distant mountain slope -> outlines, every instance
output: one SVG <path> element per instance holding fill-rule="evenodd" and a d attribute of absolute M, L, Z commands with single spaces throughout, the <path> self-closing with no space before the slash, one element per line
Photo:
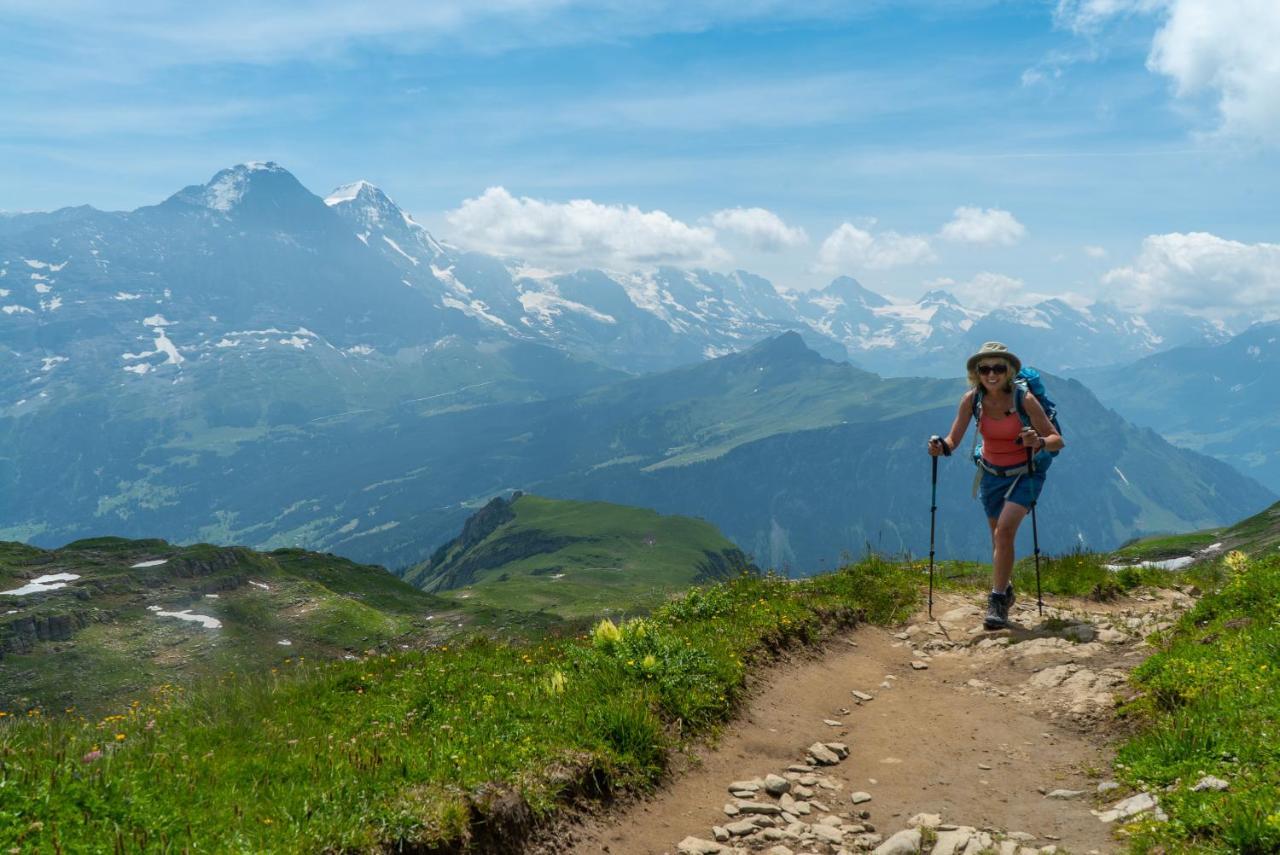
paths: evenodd
<path fill-rule="evenodd" d="M 664 512 L 696 514 L 714 522 L 761 566 L 805 574 L 835 565 L 843 552 L 858 555 L 866 548 L 893 554 L 927 555 L 929 536 L 930 463 L 923 450 L 924 438 L 949 426 L 961 388 L 953 385 L 949 402 L 905 414 L 781 434 L 741 445 L 714 459 L 638 472 L 604 469 L 587 477 L 558 480 L 539 487 L 542 492 L 652 506 Z M 1136 429 L 1099 404 L 1081 384 L 1050 377 L 1048 381 L 1061 410 L 1069 446 L 1053 465 L 1039 511 L 1041 548 L 1059 553 L 1079 546 L 1108 550 L 1139 533 L 1190 530 L 1250 514 L 1274 499 L 1274 494 L 1219 461 L 1173 447 L 1152 432 Z M 961 451 L 940 464 L 937 548 L 944 557 L 990 560 L 989 537 L 980 504 L 969 495 L 975 470 L 967 458 L 972 427 Z M 1020 533 L 1019 555 L 1030 552 L 1030 526 Z"/>
<path fill-rule="evenodd" d="M 407 570 L 405 580 L 449 598 L 500 609 L 542 612 L 570 617 L 648 610 L 691 584 L 722 580 L 753 569 L 742 552 L 707 522 L 608 503 L 548 499 L 516 492 L 509 501 L 498 496 L 469 519 L 458 537 L 438 548 L 429 560 Z"/>
<path fill-rule="evenodd" d="M 96 538 L 49 551 L 14 543 L 0 543 L 0 709 L 12 711 L 38 705 L 55 710 L 73 706 L 84 711 L 140 697 L 162 683 L 181 683 L 194 676 L 229 672 L 262 673 L 288 659 L 338 657 L 394 642 L 419 644 L 460 624 L 472 624 L 478 611 L 425 594 L 376 566 L 360 565 L 335 556 L 288 550 L 264 553 L 205 545 L 177 547 L 163 541 Z"/>
<path fill-rule="evenodd" d="M 1101 400 L 1137 424 L 1154 429 L 1174 443 L 1226 461 L 1276 491 L 1280 491 L 1280 365 L 1280 322 L 1259 323 L 1229 341 L 1211 346 L 1185 346 L 1139 360 L 1133 364 L 1076 372 L 1098 395 Z"/>

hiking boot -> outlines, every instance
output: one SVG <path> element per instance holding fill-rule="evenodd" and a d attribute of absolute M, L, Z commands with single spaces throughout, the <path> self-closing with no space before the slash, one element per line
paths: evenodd
<path fill-rule="evenodd" d="M 984 628 L 988 630 L 996 630 L 1006 628 L 1008 624 L 1008 599 L 1007 595 L 991 592 L 988 596 L 988 606 L 986 615 L 984 619 Z"/>
<path fill-rule="evenodd" d="M 1007 620 L 1008 613 L 1011 611 L 1016 599 L 1014 588 L 1011 582 L 1007 586 L 1005 592 L 1005 614 Z"/>

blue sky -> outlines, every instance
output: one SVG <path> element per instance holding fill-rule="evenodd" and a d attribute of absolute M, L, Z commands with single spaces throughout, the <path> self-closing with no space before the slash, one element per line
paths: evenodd
<path fill-rule="evenodd" d="M 318 194 L 359 177 L 375 182 L 442 238 L 537 258 L 539 247 L 511 236 L 587 228 L 582 257 L 555 262 L 626 266 L 636 260 L 599 247 L 598 229 L 650 229 L 655 241 L 690 242 L 686 263 L 751 268 L 785 287 L 815 287 L 844 272 L 883 292 L 910 299 L 939 282 L 973 301 L 1022 299 L 1039 294 L 1124 295 L 1133 305 L 1182 305 L 1221 315 L 1280 304 L 1276 227 L 1280 102 L 1267 34 L 1280 38 L 1280 10 L 1268 0 L 1071 0 L 1056 2 L 727 2 L 581 3 L 564 0 L 408 3 L 227 3 L 206 11 L 143 1 L 121 14 L 118 3 L 11 0 L 0 5 L 6 48 L 0 56 L 0 210 L 32 210 L 79 204 L 123 210 L 154 202 L 237 161 L 275 159 Z M 569 200 L 595 203 L 566 215 Z M 1206 280 L 1226 296 L 1207 299 Z M 1207 13 L 1211 27 L 1186 23 Z M 506 195 L 477 201 L 495 186 Z"/>

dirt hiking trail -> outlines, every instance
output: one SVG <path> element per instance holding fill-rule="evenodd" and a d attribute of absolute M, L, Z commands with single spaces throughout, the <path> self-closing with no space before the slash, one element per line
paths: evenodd
<path fill-rule="evenodd" d="M 780 664 L 715 746 L 693 755 L 656 794 L 621 811 L 565 831 L 555 851 L 584 855 L 658 855 L 662 853 L 823 853 L 958 853 L 1111 852 L 1118 850 L 1107 809 L 1116 806 L 1120 815 L 1160 809 L 1143 794 L 1117 805 L 1127 794 L 1109 781 L 1116 697 L 1126 692 L 1127 673 L 1151 652 L 1144 636 L 1168 626 L 1194 599 L 1179 591 L 1155 590 L 1110 603 L 1047 597 L 1043 619 L 1023 593 L 1012 613 L 1013 628 L 997 633 L 982 632 L 978 596 L 936 595 L 933 621 L 922 612 L 897 630 L 865 626 L 834 640 L 820 656 Z"/>

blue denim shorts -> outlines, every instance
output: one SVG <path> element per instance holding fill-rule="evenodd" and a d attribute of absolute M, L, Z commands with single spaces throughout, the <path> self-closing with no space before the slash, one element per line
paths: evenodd
<path fill-rule="evenodd" d="M 1037 500 L 1044 486 L 1047 471 L 1054 458 L 1046 454 L 1039 454 L 1036 459 L 1036 471 L 1030 474 L 1002 477 L 983 471 L 979 489 L 979 494 L 987 517 L 994 519 L 1000 516 L 1006 501 L 1014 503 L 1029 509 L 1032 502 Z"/>

